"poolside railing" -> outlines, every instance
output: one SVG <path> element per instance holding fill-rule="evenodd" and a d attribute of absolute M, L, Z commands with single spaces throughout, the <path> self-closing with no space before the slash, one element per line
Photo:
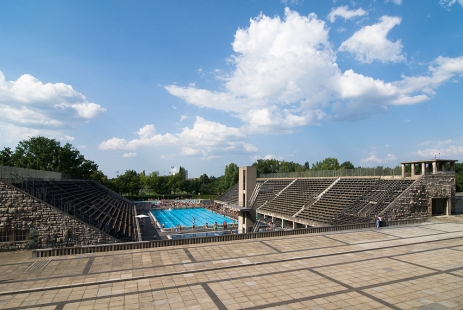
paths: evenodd
<path fill-rule="evenodd" d="M 276 237 L 317 233 L 374 228 L 376 223 L 366 223 L 364 224 L 355 224 L 332 226 L 303 228 L 301 229 L 272 231 L 238 234 L 227 234 L 216 236 L 201 237 L 185 239 L 178 239 L 160 240 L 136 242 L 120 243 L 70 247 L 60 248 L 52 248 L 32 250 L 32 258 L 68 255 L 77 255 L 93 253 L 117 251 L 156 248 L 174 246 L 179 246 L 197 244 L 220 242 Z M 393 221 L 387 222 L 388 226 L 404 225 L 409 224 L 417 224 L 427 222 L 429 218 L 421 218 L 417 219 L 412 219 Z"/>

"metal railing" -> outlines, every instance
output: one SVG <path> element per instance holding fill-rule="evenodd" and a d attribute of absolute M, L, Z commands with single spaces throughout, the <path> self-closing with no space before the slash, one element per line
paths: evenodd
<path fill-rule="evenodd" d="M 401 166 L 394 168 L 357 168 L 353 169 L 331 170 L 318 170 L 320 171 L 309 170 L 301 172 L 273 173 L 267 174 L 263 174 L 258 178 L 293 178 L 316 177 L 384 177 L 384 176 L 396 178 L 401 178 L 402 174 Z"/>
<path fill-rule="evenodd" d="M 70 178 L 70 176 L 57 172 L 45 171 L 32 169 L 20 168 L 16 167 L 4 166 L 0 165 L 0 180 L 4 180 L 9 183 L 10 183 L 13 178 L 12 175 L 20 176 L 25 178 L 48 179 L 57 179 Z"/>
<path fill-rule="evenodd" d="M 354 224 L 334 226 L 316 227 L 288 230 L 271 231 L 239 234 L 233 234 L 183 239 L 178 239 L 160 240 L 136 242 L 120 243 L 101 245 L 84 246 L 60 248 L 52 248 L 32 250 L 32 258 L 71 255 L 117 251 L 143 249 L 197 244 L 221 242 L 275 237 L 328 232 L 374 228 L 376 223 L 367 223 L 365 224 Z M 417 219 L 400 220 L 387 222 L 388 226 L 404 225 L 409 224 L 417 224 L 427 222 L 429 218 L 419 218 Z"/>

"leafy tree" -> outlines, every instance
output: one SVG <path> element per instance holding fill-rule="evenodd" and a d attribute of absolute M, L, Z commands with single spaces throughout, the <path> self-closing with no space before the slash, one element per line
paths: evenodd
<path fill-rule="evenodd" d="M 136 171 L 132 170 L 128 170 L 123 174 L 116 178 L 116 184 L 118 189 L 121 193 L 128 194 L 133 196 L 138 195 L 139 191 L 141 185 L 139 176 Z"/>
<path fill-rule="evenodd" d="M 314 164 L 312 166 L 312 170 L 338 170 L 340 167 L 338 160 L 335 158 L 327 157 L 329 158 L 325 158 L 322 162 L 318 162 L 318 161 Z"/>
<path fill-rule="evenodd" d="M 303 166 L 297 163 L 291 161 L 289 162 L 285 161 L 281 161 L 279 167 L 279 172 L 295 172 L 306 171 L 305 166 Z"/>
<path fill-rule="evenodd" d="M 16 167 L 58 172 L 71 175 L 74 178 L 83 179 L 87 179 L 98 175 L 98 165 L 92 161 L 86 159 L 78 150 L 68 143 L 62 146 L 60 142 L 54 139 L 51 139 L 41 136 L 31 138 L 19 142 L 13 153 L 9 148 L 5 148 L 1 153 L 2 160 L 7 161 L 7 164 Z"/>
<path fill-rule="evenodd" d="M 257 176 L 259 178 L 262 174 L 275 173 L 279 172 L 280 163 L 278 160 L 274 159 L 258 159 L 257 161 L 252 164 L 252 166 L 256 166 Z"/>
<path fill-rule="evenodd" d="M 221 177 L 220 188 L 220 192 L 224 192 L 230 188 L 234 185 L 238 183 L 239 173 L 239 168 L 236 164 L 232 163 L 231 163 L 225 167 L 224 174 L 222 178 Z"/>
<path fill-rule="evenodd" d="M 342 169 L 354 169 L 355 167 L 350 161 L 346 161 L 344 162 L 340 165 L 341 170 Z"/>
<path fill-rule="evenodd" d="M 463 192 L 463 163 L 455 163 L 456 181 L 456 191 L 459 192 Z"/>
<path fill-rule="evenodd" d="M 0 162 L 2 166 L 13 166 L 12 159 L 13 152 L 12 151 L 9 147 L 5 147 L 1 152 L 0 150 Z"/>

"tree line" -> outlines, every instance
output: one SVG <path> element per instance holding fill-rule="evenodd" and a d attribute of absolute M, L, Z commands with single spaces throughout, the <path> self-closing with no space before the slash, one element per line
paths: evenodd
<path fill-rule="evenodd" d="M 67 174 L 76 179 L 92 179 L 99 182 L 115 191 L 124 195 L 133 197 L 138 196 L 166 197 L 181 196 L 185 197 L 211 195 L 217 196 L 238 183 L 239 168 L 234 162 L 226 165 L 223 176 L 214 177 L 203 174 L 198 178 L 186 179 L 186 171 L 184 167 L 180 167 L 178 173 L 167 176 L 162 176 L 157 172 L 146 173 L 133 170 L 128 170 L 114 178 L 109 178 L 100 170 L 95 162 L 87 159 L 75 148 L 69 142 L 62 145 L 59 141 L 39 136 L 20 141 L 14 150 L 8 147 L 0 151 L 0 165 L 57 172 Z M 258 159 L 251 165 L 256 167 L 258 177 L 271 173 L 280 173 L 329 170 L 354 169 L 354 165 L 348 160 L 340 164 L 337 158 L 329 157 L 321 161 L 317 161 L 311 165 L 307 161 L 303 164 L 290 161 L 282 161 L 275 159 Z M 456 185 L 457 191 L 463 191 L 463 164 L 456 162 Z"/>

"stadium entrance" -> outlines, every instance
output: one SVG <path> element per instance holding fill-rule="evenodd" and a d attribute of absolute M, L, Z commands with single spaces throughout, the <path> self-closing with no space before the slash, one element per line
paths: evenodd
<path fill-rule="evenodd" d="M 448 211 L 448 198 L 432 198 L 432 215 L 450 215 Z"/>

